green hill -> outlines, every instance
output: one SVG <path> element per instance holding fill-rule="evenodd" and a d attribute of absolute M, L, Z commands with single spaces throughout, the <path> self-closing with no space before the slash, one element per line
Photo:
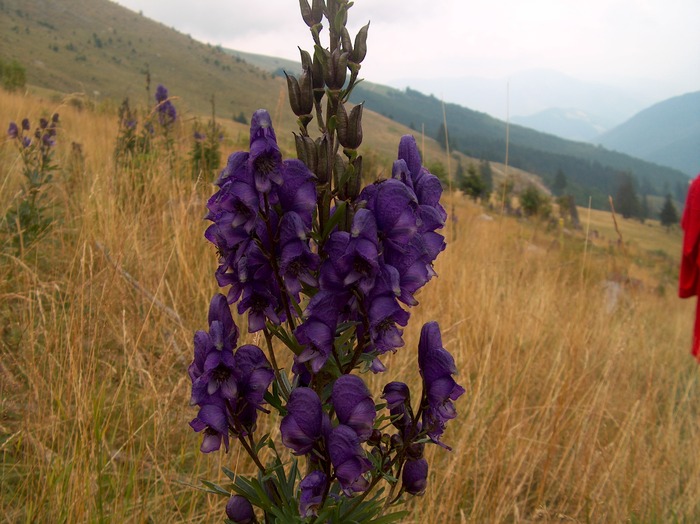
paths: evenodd
<path fill-rule="evenodd" d="M 619 151 L 680 170 L 693 177 L 700 169 L 700 91 L 669 99 L 654 105 L 637 114 L 629 120 L 599 137 L 597 141 L 607 148 Z"/>

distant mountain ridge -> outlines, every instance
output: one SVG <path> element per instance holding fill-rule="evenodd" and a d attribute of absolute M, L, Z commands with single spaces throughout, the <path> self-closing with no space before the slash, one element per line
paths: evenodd
<path fill-rule="evenodd" d="M 622 124 L 596 138 L 595 142 L 609 149 L 618 151 L 679 170 L 692 177 L 700 171 L 700 91 L 678 96 L 656 104 L 640 112 Z"/>
<path fill-rule="evenodd" d="M 590 141 L 607 131 L 608 127 L 602 123 L 602 119 L 583 110 L 574 108 L 549 108 L 528 116 L 516 116 L 511 119 L 512 122 L 538 131 L 555 135 L 567 139 L 577 141 Z"/>

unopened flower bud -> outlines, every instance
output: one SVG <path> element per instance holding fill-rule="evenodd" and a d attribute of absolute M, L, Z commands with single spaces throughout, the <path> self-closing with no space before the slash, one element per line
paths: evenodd
<path fill-rule="evenodd" d="M 329 89 L 334 90 L 340 90 L 344 86 L 346 77 L 348 58 L 349 54 L 346 52 L 341 52 L 339 48 L 333 51 L 333 52 L 326 56 L 324 67 L 324 80 Z"/>
<path fill-rule="evenodd" d="M 312 173 L 316 173 L 318 169 L 318 145 L 314 140 L 307 136 L 300 136 L 295 134 L 295 143 L 297 152 L 297 156 L 309 169 Z"/>
<path fill-rule="evenodd" d="M 380 433 L 382 432 L 377 429 L 373 429 L 372 434 L 371 434 L 369 439 L 368 440 L 368 444 L 373 445 L 377 445 L 380 443 L 382 434 Z"/>
<path fill-rule="evenodd" d="M 285 74 L 288 87 L 290 104 L 293 112 L 299 117 L 310 114 L 313 109 L 313 94 L 311 76 L 308 69 L 304 69 L 299 80 L 292 75 Z"/>
<path fill-rule="evenodd" d="M 323 14 L 323 0 L 313 0 L 312 4 L 310 7 L 308 0 L 300 0 L 300 8 L 303 20 L 310 28 L 321 22 Z"/>
<path fill-rule="evenodd" d="M 354 46 L 352 47 L 351 54 L 348 61 L 359 64 L 363 61 L 366 55 L 367 51 L 367 42 L 368 29 L 370 25 L 368 21 L 368 24 L 361 28 L 357 34 L 355 40 Z"/>
<path fill-rule="evenodd" d="M 401 437 L 397 434 L 395 434 L 391 436 L 391 446 L 393 449 L 397 449 L 401 447 L 402 445 L 402 441 Z"/>
<path fill-rule="evenodd" d="M 346 27 L 343 27 L 341 33 L 341 43 L 343 51 L 347 52 L 351 55 L 353 50 L 352 43 L 349 33 Z"/>
<path fill-rule="evenodd" d="M 406 451 L 407 455 L 410 459 L 416 460 L 422 458 L 425 446 L 425 443 L 413 443 L 407 447 Z"/>
<path fill-rule="evenodd" d="M 330 150 L 330 144 L 327 135 L 324 135 L 321 139 L 317 149 L 318 151 L 318 165 L 316 173 L 319 183 L 324 184 L 328 182 L 330 178 L 332 163 L 331 159 L 333 154 Z"/>
<path fill-rule="evenodd" d="M 363 104 L 356 105 L 351 111 L 349 117 L 343 104 L 341 102 L 338 106 L 336 115 L 337 117 L 337 126 L 338 138 L 342 146 L 348 149 L 356 149 L 360 146 L 363 137 L 361 123 Z"/>
<path fill-rule="evenodd" d="M 237 524 L 251 524 L 257 521 L 251 504 L 245 497 L 238 495 L 234 495 L 229 500 L 226 506 L 226 514 L 229 519 Z"/>

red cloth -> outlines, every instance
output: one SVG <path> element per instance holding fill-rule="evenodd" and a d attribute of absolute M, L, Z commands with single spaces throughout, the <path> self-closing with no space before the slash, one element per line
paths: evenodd
<path fill-rule="evenodd" d="M 700 173 L 692 182 L 689 188 L 681 223 L 684 233 L 679 283 L 679 297 L 684 298 L 700 295 Z M 700 303 L 696 307 L 696 313 L 692 349 L 692 353 L 700 362 Z"/>

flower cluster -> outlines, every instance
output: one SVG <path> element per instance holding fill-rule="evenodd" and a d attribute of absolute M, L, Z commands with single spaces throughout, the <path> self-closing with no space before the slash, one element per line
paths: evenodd
<path fill-rule="evenodd" d="M 159 84 L 156 89 L 155 98 L 157 104 L 156 111 L 160 125 L 167 128 L 173 125 L 177 117 L 177 113 L 175 107 L 169 97 L 167 88 L 161 84 Z"/>
<path fill-rule="evenodd" d="M 437 322 L 424 325 L 417 350 L 422 389 L 414 406 L 409 385 L 399 381 L 386 383 L 378 404 L 361 373 L 385 371 L 382 358 L 404 346 L 403 334 L 419 291 L 436 274 L 432 265 L 446 244 L 441 232 L 448 216 L 440 203 L 442 185 L 423 164 L 413 136 L 401 138 L 390 178 L 362 187 L 362 104 L 345 109 L 366 52 L 367 24 L 352 41 L 345 26 L 349 0 L 300 0 L 302 15 L 314 38 L 315 55 L 301 50 L 302 73 L 299 79 L 287 74 L 290 103 L 301 132 L 295 138 L 298 159 L 284 159 L 268 112 L 260 108 L 251 118 L 249 151 L 233 153 L 216 181 L 217 191 L 208 201 L 206 238 L 216 247 L 219 262 L 214 276 L 227 295 L 216 294 L 210 304 L 209 331 L 195 334 L 195 358 L 189 369 L 193 403 L 200 408 L 191 428 L 204 434 L 201 450 L 207 452 L 228 447 L 231 435 L 239 441 L 259 469 L 257 480 L 229 474 L 234 490 L 225 511 L 232 522 L 257 522 L 256 511 L 263 511 L 266 521 L 300 522 L 373 521 L 404 494 L 421 495 L 427 487 L 429 466 L 423 451 L 427 442 L 447 448 L 441 441 L 447 422 L 456 416 L 454 403 L 465 391 L 455 382 L 456 362 L 443 346 Z M 257 413 L 275 409 L 280 417 L 280 441 L 293 457 L 284 462 L 271 435 L 255 436 Z M 238 333 L 228 305 L 247 317 L 248 332 L 263 334 L 267 351 L 246 344 L 237 349 Z M 324 16 L 332 27 L 330 51 L 320 44 Z M 391 486 L 385 497 L 367 497 L 382 480 Z M 277 361 L 275 343 L 293 352 L 293 358 Z M 265 447 L 273 449 L 272 464 L 263 465 L 259 451 Z M 321 137 L 311 138 L 308 124 L 317 117 Z M 303 474 L 297 466 L 302 459 L 306 466 Z"/>
<path fill-rule="evenodd" d="M 204 234 L 216 247 L 220 257 L 216 277 L 220 286 L 230 286 L 227 299 L 231 303 L 238 302 L 238 313 L 248 313 L 248 326 L 250 333 L 264 329 L 266 320 L 276 325 L 291 318 L 295 311 L 290 302 L 300 303 L 300 294 L 303 284 L 314 285 L 316 281 L 313 275 L 319 264 L 319 255 L 311 251 L 310 238 L 313 214 L 316 203 L 316 190 L 314 176 L 304 164 L 297 159 L 283 160 L 269 116 L 266 110 L 259 110 L 253 116 L 251 122 L 250 153 L 238 152 L 231 155 L 216 184 L 220 189 L 209 200 L 207 218 L 213 222 Z"/>
<path fill-rule="evenodd" d="M 223 440 L 225 450 L 229 450 L 229 435 L 246 436 L 254 432 L 258 411 L 263 410 L 264 396 L 274 376 L 271 366 L 260 348 L 253 345 L 244 345 L 234 350 L 238 337 L 238 330 L 234 322 L 224 295 L 218 294 L 212 298 L 209 313 L 209 332 L 199 331 L 195 334 L 195 357 L 188 370 L 192 385 L 191 404 L 199 406 L 198 416 L 189 423 L 195 431 L 204 433 L 201 451 L 207 453 L 219 449 Z"/>
<path fill-rule="evenodd" d="M 32 134 L 29 118 L 24 118 L 21 122 L 21 127 L 14 122 L 10 122 L 8 129 L 8 136 L 12 139 L 17 140 L 20 148 L 24 150 L 28 150 L 34 146 L 42 156 L 48 156 L 48 150 L 55 145 L 56 130 L 59 119 L 59 115 L 56 113 L 52 116 L 50 121 L 45 118 L 40 118 L 39 125 Z"/>
<path fill-rule="evenodd" d="M 48 207 L 45 203 L 49 197 L 44 189 L 51 181 L 53 174 L 58 168 L 53 162 L 54 149 L 59 121 L 59 116 L 56 112 L 50 119 L 40 118 L 38 126 L 33 130 L 29 118 L 24 118 L 19 125 L 11 121 L 8 127 L 8 136 L 16 146 L 22 161 L 23 174 L 25 178 L 17 205 L 9 209 L 3 220 L 4 228 L 11 234 L 13 243 L 21 252 L 22 246 L 28 245 L 40 237 L 51 226 L 52 220 L 46 212 Z"/>

